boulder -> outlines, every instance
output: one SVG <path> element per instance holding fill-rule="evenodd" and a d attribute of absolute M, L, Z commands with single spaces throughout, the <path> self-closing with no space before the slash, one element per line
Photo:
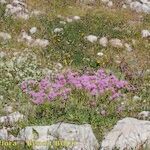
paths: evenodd
<path fill-rule="evenodd" d="M 29 126 L 21 130 L 19 135 L 18 136 L 19 139 L 25 141 L 28 145 L 33 144 L 29 142 L 31 141 L 34 142 L 33 149 L 36 150 L 40 149 L 41 150 L 48 150 L 49 147 L 57 149 L 56 147 L 58 146 L 62 146 L 62 149 L 66 147 L 68 148 L 66 149 L 79 150 L 97 150 L 99 147 L 99 145 L 94 135 L 90 125 L 87 124 L 83 125 L 79 125 L 64 123 L 59 123 L 49 126 Z M 48 143 L 45 145 L 43 144 Z"/>
<path fill-rule="evenodd" d="M 101 150 L 112 150 L 115 148 L 121 150 L 125 150 L 123 149 L 129 150 L 133 149 L 135 150 L 141 147 L 146 145 L 150 146 L 150 121 L 139 120 L 134 118 L 129 118 L 127 117 L 117 122 L 117 123 L 114 127 L 105 137 L 101 144 Z"/>

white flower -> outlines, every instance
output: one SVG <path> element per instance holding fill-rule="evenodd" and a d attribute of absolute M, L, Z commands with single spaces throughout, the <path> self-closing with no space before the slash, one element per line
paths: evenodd
<path fill-rule="evenodd" d="M 98 56 L 102 56 L 105 55 L 101 52 L 98 52 L 97 54 Z"/>

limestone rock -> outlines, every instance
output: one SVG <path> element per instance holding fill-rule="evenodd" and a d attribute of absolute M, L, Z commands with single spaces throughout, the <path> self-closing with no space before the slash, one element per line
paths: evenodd
<path fill-rule="evenodd" d="M 49 142 L 53 143 L 53 146 L 51 145 L 54 149 L 55 146 L 54 143 L 57 141 L 62 141 L 66 144 L 64 146 L 67 144 L 68 149 L 77 150 L 97 150 L 99 146 L 99 145 L 94 135 L 90 125 L 87 124 L 83 125 L 79 125 L 64 123 L 59 123 L 49 126 L 32 126 L 26 127 L 26 128 L 21 130 L 19 135 L 18 136 L 20 139 L 27 142 L 32 140 L 38 142 Z M 32 148 L 35 150 L 41 149 L 44 150 L 48 150 L 49 145 L 44 145 L 40 144 L 42 145 L 36 145 Z"/>
<path fill-rule="evenodd" d="M 85 37 L 86 40 L 92 43 L 96 42 L 98 39 L 98 37 L 94 35 L 89 35 Z"/>
<path fill-rule="evenodd" d="M 54 33 L 59 33 L 63 31 L 63 28 L 55 28 L 54 31 Z"/>
<path fill-rule="evenodd" d="M 24 115 L 23 115 L 18 112 L 16 112 L 9 114 L 10 115 L 0 117 L 0 123 L 5 123 L 6 122 L 10 123 L 14 123 L 18 121 L 23 119 L 24 117 Z"/>
<path fill-rule="evenodd" d="M 32 27 L 30 30 L 30 34 L 32 34 L 36 33 L 37 29 L 36 27 Z"/>
<path fill-rule="evenodd" d="M 145 119 L 143 120 L 147 119 L 150 119 L 150 111 L 143 111 L 139 113 L 138 116 L 140 119 Z"/>
<path fill-rule="evenodd" d="M 106 37 L 102 37 L 102 39 L 101 37 L 99 41 L 100 45 L 102 45 L 103 47 L 107 47 L 108 43 L 108 39 Z"/>
<path fill-rule="evenodd" d="M 135 149 L 139 147 L 143 144 L 148 144 L 150 147 L 150 121 L 146 121 L 140 120 L 133 118 L 128 118 L 128 117 L 123 119 L 119 121 L 118 121 L 117 125 L 115 125 L 113 129 L 107 134 L 102 142 L 101 146 L 101 150 L 112 150 L 115 148 L 122 150 L 127 149 L 125 150 Z"/>
<path fill-rule="evenodd" d="M 4 128 L 2 129 L 0 129 L 0 140 L 7 140 L 8 137 L 8 133 L 6 129 Z"/>
<path fill-rule="evenodd" d="M 109 41 L 111 46 L 117 48 L 122 48 L 123 46 L 123 44 L 121 40 L 119 39 L 112 39 Z"/>
<path fill-rule="evenodd" d="M 6 4 L 8 2 L 5 0 L 0 0 L 0 4 Z"/>
<path fill-rule="evenodd" d="M 150 13 L 150 4 L 145 1 L 146 2 L 142 1 L 144 2 L 134 1 L 130 3 L 130 7 L 131 9 L 137 11 L 135 12 L 139 12 Z"/>
<path fill-rule="evenodd" d="M 9 40 L 11 39 L 11 35 L 7 33 L 3 32 L 0 32 L 0 39 L 3 39 L 4 41 Z"/>
<path fill-rule="evenodd" d="M 146 38 L 150 37 L 150 31 L 148 30 L 142 30 L 141 35 L 142 33 L 142 38 Z"/>
<path fill-rule="evenodd" d="M 6 5 L 5 15 L 8 16 L 12 16 L 16 18 L 21 18 L 26 20 L 29 19 L 29 12 L 27 8 L 27 6 L 23 1 L 19 0 L 13 0 L 12 3 Z"/>

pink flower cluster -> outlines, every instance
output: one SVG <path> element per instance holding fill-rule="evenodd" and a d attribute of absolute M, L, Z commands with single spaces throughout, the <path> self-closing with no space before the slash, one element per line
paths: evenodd
<path fill-rule="evenodd" d="M 107 75 L 103 69 L 99 69 L 98 71 L 93 73 L 94 74 L 86 74 L 80 75 L 80 74 L 76 72 L 68 71 L 65 73 L 56 75 L 55 79 L 51 80 L 47 77 L 39 81 L 32 80 L 24 81 L 23 81 L 21 85 L 21 89 L 27 94 L 31 96 L 33 102 L 37 104 L 40 104 L 46 101 L 46 100 L 50 101 L 54 100 L 59 97 L 65 99 L 67 99 L 69 95 L 72 91 L 74 89 L 80 89 L 88 92 L 89 94 L 94 95 L 98 95 L 98 96 L 103 94 L 107 91 L 111 93 L 110 99 L 112 99 L 112 100 L 121 96 L 120 90 L 123 89 L 129 89 L 127 81 L 119 80 L 116 76 L 112 75 Z"/>

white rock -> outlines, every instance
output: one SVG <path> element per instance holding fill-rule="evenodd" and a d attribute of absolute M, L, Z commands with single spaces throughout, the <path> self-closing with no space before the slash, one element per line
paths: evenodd
<path fill-rule="evenodd" d="M 139 113 L 138 116 L 138 117 L 143 119 L 150 118 L 150 111 L 143 111 Z"/>
<path fill-rule="evenodd" d="M 123 3 L 122 8 L 126 9 L 128 7 L 126 6 L 128 5 L 124 4 Z"/>
<path fill-rule="evenodd" d="M 8 113 L 12 113 L 13 109 L 13 107 L 11 106 L 5 106 L 4 109 L 5 112 Z"/>
<path fill-rule="evenodd" d="M 125 0 L 125 3 L 129 5 L 132 1 L 133 0 Z"/>
<path fill-rule="evenodd" d="M 133 99 L 134 101 L 141 100 L 141 97 L 140 97 L 136 95 L 133 97 Z"/>
<path fill-rule="evenodd" d="M 55 28 L 54 31 L 54 33 L 59 33 L 63 31 L 63 28 Z"/>
<path fill-rule="evenodd" d="M 4 58 L 6 55 L 6 53 L 2 51 L 0 53 L 0 58 Z"/>
<path fill-rule="evenodd" d="M 98 37 L 94 35 L 89 35 L 85 37 L 86 40 L 92 43 L 96 42 L 98 39 Z"/>
<path fill-rule="evenodd" d="M 27 34 L 29 33 L 27 33 L 23 30 L 22 29 L 20 36 L 18 38 L 18 42 L 25 42 L 29 45 L 33 42 L 33 38 L 32 37 Z"/>
<path fill-rule="evenodd" d="M 150 1 L 148 0 L 140 0 L 143 4 L 147 4 L 150 5 Z"/>
<path fill-rule="evenodd" d="M 101 52 L 98 52 L 97 54 L 98 56 L 102 56 L 105 55 Z"/>
<path fill-rule="evenodd" d="M 145 38 L 150 37 L 150 30 L 142 30 L 141 35 L 142 33 L 142 38 Z"/>
<path fill-rule="evenodd" d="M 73 22 L 73 19 L 69 18 L 66 18 L 66 21 L 69 23 Z"/>
<path fill-rule="evenodd" d="M 49 41 L 45 39 L 33 39 L 30 35 L 29 37 L 28 33 L 26 33 L 23 29 L 18 39 L 18 42 L 25 42 L 28 46 L 35 47 L 40 47 L 44 48 L 48 46 L 49 45 Z"/>
<path fill-rule="evenodd" d="M 43 48 L 47 47 L 49 45 L 49 41 L 45 39 L 38 39 L 34 40 L 34 42 L 30 45 L 34 47 L 35 47 L 39 46 Z"/>
<path fill-rule="evenodd" d="M 109 0 L 101 0 L 101 2 L 105 4 L 109 2 Z"/>
<path fill-rule="evenodd" d="M 42 11 L 38 10 L 33 10 L 30 15 L 31 16 L 40 16 L 40 15 L 44 14 Z"/>
<path fill-rule="evenodd" d="M 16 18 L 18 18 L 25 19 L 25 20 L 29 19 L 29 11 L 27 10 L 27 6 L 23 1 L 13 0 L 11 4 L 7 4 L 6 7 L 5 12 L 5 16 L 12 16 Z"/>
<path fill-rule="evenodd" d="M 7 33 L 3 32 L 0 32 L 0 39 L 1 37 L 4 41 L 9 40 L 11 39 L 11 35 Z"/>
<path fill-rule="evenodd" d="M 1 5 L 2 4 L 6 4 L 7 3 L 6 0 L 0 0 Z"/>
<path fill-rule="evenodd" d="M 99 41 L 100 45 L 102 45 L 103 47 L 107 47 L 108 43 L 108 39 L 106 37 L 102 37 L 102 39 L 101 37 Z"/>
<path fill-rule="evenodd" d="M 0 140 L 7 140 L 8 137 L 8 133 L 6 129 L 4 128 L 2 129 L 0 129 Z"/>
<path fill-rule="evenodd" d="M 13 112 L 15 113 L 11 113 L 10 115 L 0 117 L 0 123 L 6 123 L 4 122 L 14 123 L 18 121 L 23 119 L 24 117 L 24 115 L 23 115 L 18 112 Z"/>
<path fill-rule="evenodd" d="M 133 50 L 131 46 L 132 45 L 130 45 L 127 43 L 124 44 L 124 45 L 127 51 L 131 52 Z"/>
<path fill-rule="evenodd" d="M 104 149 L 110 150 L 117 149 L 122 150 L 126 149 L 127 150 L 134 149 L 138 149 L 139 146 L 141 146 L 141 144 L 146 144 L 146 143 L 150 144 L 150 121 L 146 121 L 140 120 L 133 118 L 129 118 L 127 117 L 117 122 L 117 126 L 116 124 L 113 129 L 107 134 L 102 142 L 101 146 L 101 150 L 106 150 Z"/>
<path fill-rule="evenodd" d="M 130 3 L 130 7 L 131 9 L 136 11 L 139 12 L 150 13 L 150 3 L 141 3 L 137 1 L 132 2 Z"/>
<path fill-rule="evenodd" d="M 64 123 L 59 123 L 49 126 L 36 126 L 26 127 L 26 128 L 21 130 L 19 136 L 17 137 L 24 141 L 28 141 L 35 140 L 33 141 L 40 143 L 38 142 L 55 141 L 53 140 L 61 141 L 63 140 L 70 143 L 72 146 L 67 149 L 71 148 L 73 150 L 79 150 L 83 149 L 92 150 L 97 150 L 99 147 L 99 145 L 94 135 L 90 125 L 87 124 L 83 125 L 79 125 Z M 39 145 L 35 145 L 33 149 L 47 150 L 48 148 L 49 147 L 44 147 L 44 145 L 40 144 L 42 145 L 37 144 Z M 36 139 L 34 133 L 36 133 Z M 71 143 L 72 141 L 74 143 L 72 144 Z"/>
<path fill-rule="evenodd" d="M 30 34 L 33 34 L 37 32 L 37 27 L 32 27 L 30 30 Z"/>
<path fill-rule="evenodd" d="M 111 1 L 110 0 L 107 4 L 108 7 L 112 7 L 113 6 L 113 2 Z"/>
<path fill-rule="evenodd" d="M 149 14 L 150 12 L 150 5 L 144 4 L 142 6 L 142 11 Z"/>
<path fill-rule="evenodd" d="M 142 12 L 142 4 L 140 2 L 136 1 L 135 2 L 131 2 L 130 4 L 130 8 L 133 10 L 137 11 L 138 12 Z"/>
<path fill-rule="evenodd" d="M 123 44 L 121 40 L 119 39 L 112 39 L 109 41 L 111 46 L 117 48 L 122 48 L 123 46 Z"/>
<path fill-rule="evenodd" d="M 67 23 L 64 21 L 60 21 L 60 25 L 61 24 L 65 25 Z"/>
<path fill-rule="evenodd" d="M 74 15 L 73 20 L 79 20 L 82 19 L 78 16 L 75 16 Z"/>

